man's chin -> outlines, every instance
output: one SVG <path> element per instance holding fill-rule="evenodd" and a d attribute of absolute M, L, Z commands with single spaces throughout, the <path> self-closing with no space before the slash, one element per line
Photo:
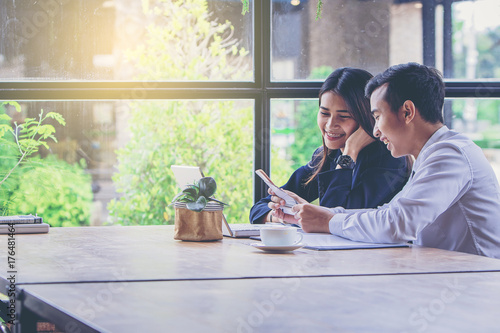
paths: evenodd
<path fill-rule="evenodd" d="M 398 152 L 393 150 L 393 149 L 389 151 L 391 152 L 391 154 L 394 158 L 398 158 L 404 156 L 403 154 L 396 153 Z"/>

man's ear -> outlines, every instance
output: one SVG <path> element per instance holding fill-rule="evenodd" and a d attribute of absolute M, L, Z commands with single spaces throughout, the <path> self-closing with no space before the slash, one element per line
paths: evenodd
<path fill-rule="evenodd" d="M 414 104 L 411 100 L 406 100 L 403 104 L 401 108 L 402 117 L 404 120 L 406 124 L 410 123 L 414 118 L 416 114 L 416 108 Z"/>

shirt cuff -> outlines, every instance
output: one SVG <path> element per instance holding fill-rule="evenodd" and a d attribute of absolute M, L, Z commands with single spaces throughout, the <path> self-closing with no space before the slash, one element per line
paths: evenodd
<path fill-rule="evenodd" d="M 348 214 L 335 214 L 331 219 L 329 222 L 329 229 L 331 234 L 342 236 L 343 234 L 343 223 Z"/>

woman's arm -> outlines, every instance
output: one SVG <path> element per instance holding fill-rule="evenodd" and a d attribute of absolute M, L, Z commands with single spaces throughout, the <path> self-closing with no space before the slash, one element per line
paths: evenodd
<path fill-rule="evenodd" d="M 397 159 L 392 156 L 383 143 L 376 141 L 366 147 L 359 153 L 356 164 L 355 169 L 337 169 L 324 172 L 319 175 L 320 199 L 320 205 L 327 207 L 336 207 L 340 206 L 349 209 L 374 208 L 388 202 L 402 189 L 408 178 L 408 171 L 406 159 L 402 158 Z"/>

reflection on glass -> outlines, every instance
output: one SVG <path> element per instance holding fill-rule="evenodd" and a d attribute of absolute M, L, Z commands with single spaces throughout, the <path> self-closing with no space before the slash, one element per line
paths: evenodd
<path fill-rule="evenodd" d="M 219 1 L 193 0 L 182 2 L 153 0 L 149 1 L 108 0 L 90 1 L 2 1 L 0 5 L 0 78 L 17 80 L 22 79 L 133 80 L 137 79 L 172 80 L 253 80 L 252 29 L 251 15 L 241 15 L 241 3 L 234 1 Z"/>
<path fill-rule="evenodd" d="M 225 209 L 230 223 L 242 223 L 248 221 L 248 210 L 253 200 L 253 102 L 246 100 L 200 101 L 100 101 L 20 102 L 21 113 L 9 107 L 1 107 L 0 114 L 6 114 L 20 125 L 26 118 L 36 118 L 40 111 L 60 113 L 66 121 L 66 126 L 57 125 L 54 121 L 48 122 L 55 126 L 57 143 L 48 139 L 48 149 L 42 149 L 20 165 L 9 181 L 0 186 L 0 210 L 11 209 L 13 214 L 24 213 L 37 213 L 54 226 L 102 225 L 117 224 L 133 225 L 138 224 L 171 224 L 174 220 L 174 209 L 168 206 L 173 198 L 179 191 L 170 168 L 172 164 L 200 166 L 206 175 L 214 177 L 218 185 L 217 195 L 220 200 L 231 205 Z M 17 158 L 15 149 L 6 154 L 2 140 L 2 158 L 0 162 L 0 176 L 6 174 L 12 165 L 11 161 Z M 13 142 L 13 137 L 7 133 L 4 137 Z M 0 124 L 10 124 L 0 117 Z"/>

